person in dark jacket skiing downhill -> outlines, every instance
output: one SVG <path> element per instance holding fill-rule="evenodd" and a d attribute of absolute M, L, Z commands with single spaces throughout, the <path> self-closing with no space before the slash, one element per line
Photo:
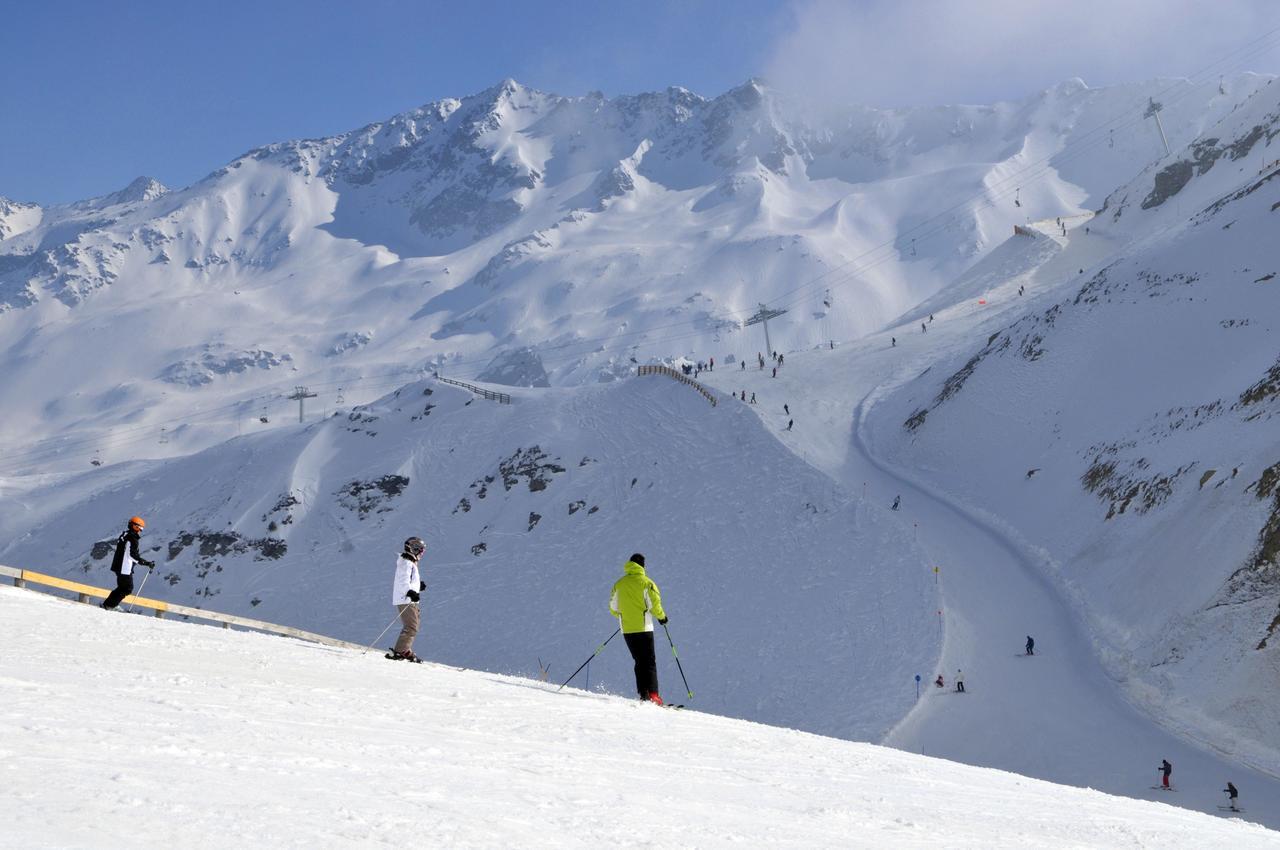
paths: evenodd
<path fill-rule="evenodd" d="M 133 574 L 135 565 L 141 565 L 150 569 L 154 568 L 155 563 L 142 557 L 139 552 L 138 545 L 145 522 L 141 517 L 135 516 L 129 519 L 125 531 L 118 537 L 111 568 L 117 577 L 117 585 L 100 606 L 107 610 L 114 610 L 124 598 L 133 592 Z"/>
<path fill-rule="evenodd" d="M 1162 764 L 1160 768 L 1162 775 L 1162 785 L 1163 789 L 1170 789 L 1170 778 L 1172 770 L 1172 764 L 1166 759 L 1162 759 Z"/>
<path fill-rule="evenodd" d="M 653 631 L 653 621 L 666 625 L 667 619 L 657 585 L 646 575 L 644 554 L 634 553 L 624 566 L 624 575 L 614 584 L 609 603 L 609 612 L 619 620 L 624 639 L 633 658 L 637 692 L 640 699 L 663 705 L 659 692 Z"/>
<path fill-rule="evenodd" d="M 1228 807 L 1231 811 L 1239 811 L 1237 805 L 1238 795 L 1238 791 L 1232 782 L 1229 781 L 1226 788 L 1222 790 L 1228 795 L 1229 800 Z"/>
<path fill-rule="evenodd" d="M 412 652 L 412 646 L 420 625 L 420 611 L 418 605 L 421 593 L 425 591 L 426 584 L 421 580 L 418 563 L 426 547 L 421 538 L 415 536 L 405 540 L 403 553 L 397 558 L 393 588 L 393 604 L 399 613 L 402 629 L 392 651 L 386 657 L 390 659 L 417 662 L 421 660 Z"/>
<path fill-rule="evenodd" d="M 1025 650 L 1025 654 L 1029 656 L 1034 654 L 1034 640 L 1029 634 L 1026 639 Z"/>

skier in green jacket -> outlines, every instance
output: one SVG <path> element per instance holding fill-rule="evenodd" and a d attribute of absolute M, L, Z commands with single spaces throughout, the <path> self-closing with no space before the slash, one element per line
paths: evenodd
<path fill-rule="evenodd" d="M 643 555 L 636 552 L 624 566 L 624 575 L 613 586 L 609 607 L 611 615 L 619 618 L 624 638 L 633 658 L 637 691 L 641 700 L 651 701 L 659 705 L 663 704 L 659 692 L 653 631 L 653 622 L 655 618 L 659 624 L 667 624 L 667 616 L 663 608 L 658 587 L 645 573 Z"/>

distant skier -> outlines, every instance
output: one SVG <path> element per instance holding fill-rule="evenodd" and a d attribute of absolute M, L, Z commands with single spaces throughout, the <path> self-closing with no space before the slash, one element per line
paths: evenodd
<path fill-rule="evenodd" d="M 934 315 L 930 313 L 929 317 L 928 322 L 931 323 L 934 321 Z"/>
<path fill-rule="evenodd" d="M 1172 770 L 1172 764 L 1166 759 L 1162 759 L 1162 766 L 1159 768 L 1162 774 L 1162 787 L 1166 790 L 1170 789 L 1170 778 Z"/>
<path fill-rule="evenodd" d="M 714 371 L 714 357 L 709 357 L 709 364 L 708 371 Z"/>
<path fill-rule="evenodd" d="M 637 692 L 640 699 L 662 705 L 657 676 L 653 631 L 654 618 L 660 624 L 666 624 L 667 616 L 663 608 L 659 588 L 646 574 L 644 555 L 635 552 L 623 567 L 624 574 L 613 586 L 609 604 L 610 613 L 619 619 L 624 638 L 633 658 Z"/>
<path fill-rule="evenodd" d="M 126 529 L 118 536 L 111 569 L 116 575 L 117 586 L 99 606 L 107 610 L 114 610 L 124 598 L 133 592 L 133 573 L 135 565 L 141 565 L 153 570 L 155 563 L 142 557 L 139 552 L 138 545 L 145 522 L 141 517 L 133 516 L 128 520 Z"/>
<path fill-rule="evenodd" d="M 1026 640 L 1025 649 L 1025 654 L 1029 656 L 1034 655 L 1034 641 L 1032 637 L 1028 635 Z"/>
<path fill-rule="evenodd" d="M 891 347 L 896 347 L 896 337 L 891 337 Z"/>
<path fill-rule="evenodd" d="M 741 401 L 746 402 L 746 391 L 742 389 L 741 394 Z"/>
<path fill-rule="evenodd" d="M 896 495 L 891 506 L 891 510 L 895 511 L 899 510 L 901 497 L 900 495 Z"/>
<path fill-rule="evenodd" d="M 941 688 L 945 686 L 943 675 L 939 673 L 934 683 L 936 687 Z"/>
<path fill-rule="evenodd" d="M 1228 808 L 1232 811 L 1239 811 L 1237 805 L 1238 791 L 1232 782 L 1227 782 L 1227 788 L 1222 790 L 1228 795 Z"/>
<path fill-rule="evenodd" d="M 921 325 L 922 329 L 922 333 L 927 333 L 927 326 L 923 321 Z"/>
<path fill-rule="evenodd" d="M 787 403 L 784 403 L 784 412 L 786 415 L 790 415 L 789 406 Z"/>
<path fill-rule="evenodd" d="M 393 586 L 393 604 L 399 613 L 402 628 L 392 651 L 387 657 L 394 660 L 421 661 L 412 651 L 412 646 L 420 625 L 420 611 L 418 605 L 421 593 L 427 588 L 420 576 L 419 561 L 426 548 L 423 540 L 415 536 L 405 540 L 402 554 L 397 558 Z"/>
<path fill-rule="evenodd" d="M 778 354 L 778 366 L 780 367 L 784 365 L 785 356 L 782 354 Z"/>
<path fill-rule="evenodd" d="M 750 400 L 749 404 L 756 404 L 757 402 L 756 397 L 756 393 L 752 391 Z"/>
<path fill-rule="evenodd" d="M 772 368 L 772 377 L 776 379 L 777 371 L 777 367 L 775 366 L 773 367 Z"/>
<path fill-rule="evenodd" d="M 965 693 L 964 679 L 962 671 L 958 669 L 955 679 L 956 685 L 956 692 L 961 693 Z"/>
<path fill-rule="evenodd" d="M 786 429 L 787 431 L 791 431 L 793 427 L 794 421 L 793 419 L 789 419 L 789 421 Z"/>
<path fill-rule="evenodd" d="M 745 360 L 744 358 L 741 362 L 740 360 L 741 366 L 741 370 L 745 370 Z"/>

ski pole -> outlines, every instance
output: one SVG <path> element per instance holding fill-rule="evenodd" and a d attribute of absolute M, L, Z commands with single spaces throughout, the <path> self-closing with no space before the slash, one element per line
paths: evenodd
<path fill-rule="evenodd" d="M 148 568 L 148 572 L 144 576 L 144 578 L 137 592 L 129 595 L 134 597 L 135 602 L 141 595 L 143 589 L 152 571 L 152 568 Z M 129 607 L 126 609 L 126 613 L 132 612 L 135 603 L 134 603 L 130 603 Z"/>
<path fill-rule="evenodd" d="M 557 690 L 557 693 L 564 688 L 580 672 L 585 668 L 621 630 L 621 626 L 602 643 L 599 645 L 590 657 L 578 668 L 574 672 Z"/>
<path fill-rule="evenodd" d="M 371 644 L 362 651 L 361 655 L 365 654 L 376 645 L 391 627 L 399 620 L 401 615 L 400 616 L 399 610 L 397 613 Z"/>
<path fill-rule="evenodd" d="M 692 699 L 694 695 L 690 689 L 675 647 L 668 630 L 667 625 L 663 623 L 664 632 L 668 638 L 669 643 L 684 685 L 689 699 Z"/>

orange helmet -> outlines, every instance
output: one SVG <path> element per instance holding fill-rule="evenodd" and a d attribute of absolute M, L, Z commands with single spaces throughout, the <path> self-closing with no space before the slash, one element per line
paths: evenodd
<path fill-rule="evenodd" d="M 129 519 L 128 524 L 131 525 L 135 525 L 141 528 L 145 528 L 145 522 L 140 516 L 134 516 Z"/>

